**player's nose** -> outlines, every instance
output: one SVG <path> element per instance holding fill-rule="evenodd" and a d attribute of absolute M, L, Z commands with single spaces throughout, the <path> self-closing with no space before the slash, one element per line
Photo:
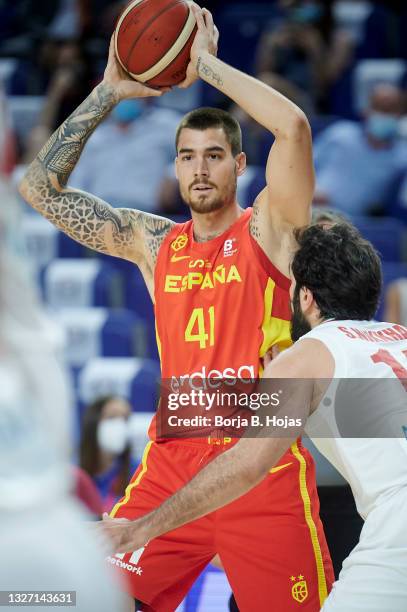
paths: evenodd
<path fill-rule="evenodd" d="M 207 177 L 209 173 L 209 170 L 208 165 L 205 158 L 197 158 L 196 163 L 194 170 L 195 177 L 199 177 L 203 176 Z"/>

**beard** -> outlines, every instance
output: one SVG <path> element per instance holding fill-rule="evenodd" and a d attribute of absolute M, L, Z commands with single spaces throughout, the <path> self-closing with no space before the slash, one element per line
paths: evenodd
<path fill-rule="evenodd" d="M 301 310 L 300 303 L 299 292 L 297 295 L 296 291 L 292 303 L 292 316 L 290 325 L 291 337 L 293 342 L 295 342 L 312 329 L 310 325 Z"/>
<path fill-rule="evenodd" d="M 186 189 L 181 189 L 181 196 L 185 204 L 193 211 L 200 214 L 205 214 L 219 210 L 234 201 L 236 195 L 237 185 L 237 176 L 235 172 L 234 178 L 220 191 L 213 183 L 202 181 L 196 181 Z M 213 188 L 208 194 L 204 193 L 200 194 L 199 192 L 193 190 L 194 185 L 199 183 L 201 184 L 205 183 L 209 186 Z"/>
<path fill-rule="evenodd" d="M 197 213 L 204 214 L 208 213 L 213 212 L 220 209 L 224 206 L 225 202 L 221 196 L 213 197 L 211 193 L 212 198 L 205 195 L 198 196 L 197 198 L 189 197 L 188 198 L 182 197 L 187 206 L 193 211 Z"/>

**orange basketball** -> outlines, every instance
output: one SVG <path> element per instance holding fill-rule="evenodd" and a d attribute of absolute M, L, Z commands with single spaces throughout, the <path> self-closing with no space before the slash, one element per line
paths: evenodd
<path fill-rule="evenodd" d="M 185 76 L 190 57 L 190 50 L 196 31 L 196 23 L 188 0 L 132 0 L 123 11 L 118 19 L 115 31 L 115 50 L 117 58 L 124 70 L 133 78 L 154 87 L 172 86 L 181 82 Z"/>

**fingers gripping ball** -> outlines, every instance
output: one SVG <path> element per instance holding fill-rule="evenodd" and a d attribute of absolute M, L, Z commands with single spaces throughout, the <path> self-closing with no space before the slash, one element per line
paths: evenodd
<path fill-rule="evenodd" d="M 116 26 L 114 39 L 116 56 L 124 70 L 133 78 L 150 86 L 157 87 L 174 86 L 184 80 L 190 57 L 190 51 L 196 31 L 196 22 L 188 0 L 132 0 L 120 15 Z"/>

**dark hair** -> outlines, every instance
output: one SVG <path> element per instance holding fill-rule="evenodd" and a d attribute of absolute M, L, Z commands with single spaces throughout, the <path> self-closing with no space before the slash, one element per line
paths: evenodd
<path fill-rule="evenodd" d="M 178 143 L 181 130 L 187 128 L 202 131 L 211 128 L 222 128 L 225 134 L 227 140 L 231 147 L 232 155 L 235 156 L 242 152 L 242 135 L 240 126 L 237 120 L 229 113 L 223 110 L 209 107 L 203 107 L 191 111 L 184 116 L 177 128 L 175 144 L 178 152 Z"/>
<path fill-rule="evenodd" d="M 373 318 L 377 309 L 382 285 L 382 277 L 380 257 L 371 243 L 363 238 L 355 227 L 348 223 L 337 223 L 327 230 L 319 225 L 312 225 L 305 229 L 294 231 L 299 247 L 292 264 L 292 270 L 296 283 L 295 295 L 299 295 L 300 288 L 305 287 L 311 290 L 323 319 L 333 318 L 339 320 L 353 319 L 358 320 L 369 320 Z"/>
<path fill-rule="evenodd" d="M 97 440 L 97 428 L 104 406 L 109 402 L 119 397 L 115 395 L 108 395 L 98 398 L 85 408 L 83 415 L 79 455 L 79 465 L 83 469 L 93 478 L 99 472 L 99 448 Z M 122 495 L 129 482 L 130 472 L 130 448 L 128 445 L 120 456 L 120 470 L 116 481 L 113 486 L 114 492 L 118 495 Z"/>

